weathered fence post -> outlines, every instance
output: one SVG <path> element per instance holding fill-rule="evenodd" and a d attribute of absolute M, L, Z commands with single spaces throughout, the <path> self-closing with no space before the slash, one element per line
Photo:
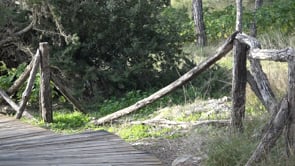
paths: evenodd
<path fill-rule="evenodd" d="M 287 154 L 290 155 L 290 154 L 294 155 L 295 153 L 295 61 L 293 60 L 288 62 L 288 100 L 289 112 L 287 128 L 286 136 Z"/>
<path fill-rule="evenodd" d="M 231 124 L 234 130 L 241 131 L 239 132 L 243 131 L 243 120 L 245 112 L 245 95 L 247 78 L 246 59 L 246 45 L 241 43 L 237 40 L 235 40 L 234 43 L 233 53 L 234 59 L 233 70 L 232 91 L 232 107 Z M 241 32 L 242 30 L 242 0 L 236 0 L 237 8 L 236 30 Z"/>
<path fill-rule="evenodd" d="M 50 80 L 50 75 L 49 56 L 49 50 L 47 41 L 39 44 L 39 48 L 41 53 L 40 74 L 40 104 L 41 114 L 44 121 L 49 123 L 53 122 L 52 107 L 51 97 Z"/>

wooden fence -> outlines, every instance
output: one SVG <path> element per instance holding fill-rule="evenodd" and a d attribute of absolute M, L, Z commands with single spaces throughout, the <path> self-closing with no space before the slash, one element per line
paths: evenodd
<path fill-rule="evenodd" d="M 35 55 L 33 57 L 30 64 L 27 66 L 25 70 L 20 76 L 14 83 L 7 91 L 0 89 L 0 95 L 16 112 L 15 118 L 20 119 L 23 115 L 31 119 L 35 118 L 26 111 L 26 105 L 30 97 L 34 83 L 39 67 L 40 67 L 40 108 L 42 117 L 45 122 L 53 122 L 52 107 L 51 94 L 50 79 L 54 85 L 65 97 L 69 101 L 81 112 L 86 113 L 86 112 L 76 99 L 71 95 L 71 91 L 65 86 L 62 83 L 62 78 L 58 74 L 54 72 L 55 70 L 50 67 L 49 62 L 49 47 L 47 42 L 42 42 L 44 43 L 40 43 Z M 23 93 L 22 92 L 22 97 L 19 104 L 15 103 L 9 96 L 13 94 L 18 91 L 20 87 L 24 84 L 28 79 L 26 87 Z"/>
<path fill-rule="evenodd" d="M 254 92 L 261 101 L 265 107 L 272 116 L 268 123 L 265 125 L 262 139 L 246 165 L 253 165 L 253 163 L 258 162 L 268 153 L 282 133 L 285 127 L 287 132 L 286 137 L 286 146 L 287 154 L 294 154 L 295 150 L 295 57 L 295 52 L 293 48 L 288 48 L 279 50 L 271 49 L 261 49 L 261 45 L 257 39 L 237 31 L 226 40 L 223 45 L 219 47 L 214 55 L 208 58 L 176 80 L 148 97 L 139 101 L 128 107 L 101 118 L 93 121 L 94 124 L 99 125 L 110 122 L 115 119 L 135 111 L 152 103 L 158 99 L 168 94 L 177 88 L 180 87 L 207 69 L 233 49 L 234 41 L 244 44 L 248 47 L 247 54 L 241 54 L 244 58 L 239 57 L 240 60 L 234 59 L 234 61 L 246 61 L 247 58 L 250 63 L 250 70 L 247 70 L 246 65 L 238 66 L 242 63 L 234 63 L 233 77 L 233 85 L 244 88 L 246 87 L 238 84 L 245 84 L 246 79 Z M 48 43 L 40 43 L 39 49 L 33 59 L 24 72 L 6 92 L 0 89 L 0 94 L 10 105 L 16 112 L 16 118 L 21 118 L 22 114 L 28 117 L 33 117 L 24 109 L 29 97 L 39 64 L 41 68 L 41 95 L 40 100 L 43 120 L 47 122 L 52 122 L 52 111 L 50 97 L 50 89 L 49 80 L 51 80 L 60 92 L 81 112 L 85 112 L 77 100 L 71 95 L 69 90 L 61 82 L 62 78 L 50 70 L 48 63 Z M 288 84 L 288 93 L 278 102 L 271 88 L 266 75 L 263 71 L 259 60 L 270 60 L 284 62 L 288 62 Z M 243 112 L 245 105 L 245 93 L 241 93 L 245 89 L 233 88 L 232 95 L 238 97 L 233 97 L 232 116 L 231 123 L 232 127 L 238 131 L 242 131 L 244 114 Z M 15 92 L 28 77 L 28 82 L 19 105 L 8 97 Z M 245 74 L 234 75 L 240 72 Z M 245 72 L 238 71 L 243 69 Z M 236 107 L 234 103 L 238 103 Z"/>

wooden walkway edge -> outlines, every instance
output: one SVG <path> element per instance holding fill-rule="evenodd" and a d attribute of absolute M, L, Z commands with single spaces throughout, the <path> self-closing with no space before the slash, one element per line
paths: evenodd
<path fill-rule="evenodd" d="M 13 166 L 20 165 L 24 166 L 39 165 L 37 166 L 46 165 L 72 165 L 76 166 L 80 165 L 111 166 L 122 166 L 126 165 L 143 166 L 155 166 L 162 165 L 160 161 L 155 157 L 142 151 L 138 151 L 129 144 L 125 142 L 117 136 L 105 131 L 95 131 L 78 134 L 68 135 L 60 135 L 41 128 L 32 126 L 12 118 L 0 115 L 0 166 Z"/>

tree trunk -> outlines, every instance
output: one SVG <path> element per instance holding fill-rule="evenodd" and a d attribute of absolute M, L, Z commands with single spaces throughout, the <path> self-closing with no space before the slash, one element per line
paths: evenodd
<path fill-rule="evenodd" d="M 253 21 L 251 29 L 251 31 L 250 35 L 254 37 L 256 37 L 257 33 L 257 26 L 256 21 L 257 23 L 256 17 L 256 13 L 258 9 L 262 6 L 263 2 L 263 0 L 255 0 L 255 4 L 254 15 Z"/>
<path fill-rule="evenodd" d="M 230 36 L 222 46 L 218 49 L 216 54 L 206 60 L 202 62 L 197 66 L 192 69 L 186 73 L 178 79 L 155 93 L 144 99 L 143 99 L 128 107 L 120 110 L 116 112 L 101 118 L 93 121 L 94 124 L 99 125 L 109 122 L 120 117 L 128 114 L 146 106 L 152 103 L 158 99 L 168 94 L 177 88 L 183 85 L 204 71 L 224 56 L 232 49 L 233 45 L 233 41 L 238 32 L 236 32 Z"/>
<path fill-rule="evenodd" d="M 242 132 L 243 130 L 243 120 L 245 113 L 245 102 L 246 84 L 247 80 L 246 57 L 246 45 L 241 43 L 237 40 L 235 40 L 234 43 L 233 55 L 234 57 L 233 71 L 232 92 L 232 109 L 231 120 L 231 124 L 234 130 L 237 131 Z M 242 30 L 242 0 L 236 0 L 237 10 L 236 17 L 237 15 L 236 24 L 236 30 L 241 32 Z"/>
<path fill-rule="evenodd" d="M 51 97 L 50 79 L 50 75 L 49 56 L 48 43 L 46 42 L 39 44 L 39 48 L 41 52 L 41 60 L 40 67 L 41 71 L 40 72 L 40 104 L 41 114 L 44 121 L 49 123 L 53 122 L 52 108 Z"/>
<path fill-rule="evenodd" d="M 201 46 L 201 47 L 206 45 L 207 43 L 207 39 L 205 30 L 205 26 L 203 18 L 203 13 L 202 0 L 193 0 L 193 5 L 192 3 L 193 9 L 193 15 L 195 26 L 196 35 L 197 39 L 197 46 Z"/>

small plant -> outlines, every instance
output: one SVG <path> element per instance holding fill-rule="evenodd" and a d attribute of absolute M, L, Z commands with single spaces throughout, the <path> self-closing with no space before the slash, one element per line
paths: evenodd
<path fill-rule="evenodd" d="M 155 138 L 159 137 L 168 138 L 175 138 L 181 136 L 181 135 L 174 132 L 172 132 L 176 130 L 175 129 L 169 128 L 154 127 L 147 125 L 143 125 L 139 124 L 141 125 L 130 125 L 120 126 L 122 127 L 118 129 L 117 127 L 111 127 L 107 129 L 108 131 L 116 133 L 122 138 L 125 140 L 130 142 L 135 141 L 146 138 Z"/>
<path fill-rule="evenodd" d="M 76 132 L 82 130 L 84 130 L 89 126 L 87 125 L 90 120 L 90 118 L 86 115 L 83 114 L 79 112 L 74 112 L 62 111 L 60 112 L 54 112 L 53 116 L 54 122 L 52 123 L 44 123 L 40 118 L 38 122 L 33 122 L 37 125 L 42 127 L 49 128 L 54 131 L 57 132 L 62 132 L 69 133 Z"/>

